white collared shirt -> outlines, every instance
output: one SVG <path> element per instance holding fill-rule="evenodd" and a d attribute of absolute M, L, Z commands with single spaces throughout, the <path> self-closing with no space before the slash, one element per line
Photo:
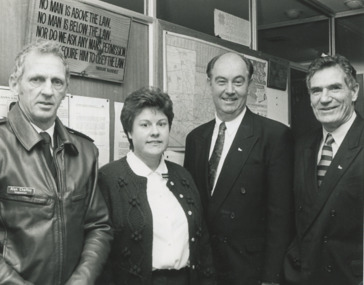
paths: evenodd
<path fill-rule="evenodd" d="M 43 130 L 31 122 L 30 122 L 33 127 L 37 132 L 38 134 L 42 132 L 46 132 L 50 135 L 51 141 L 51 152 L 53 156 L 54 141 L 54 137 L 55 123 L 53 123 L 51 127 L 46 130 Z"/>
<path fill-rule="evenodd" d="M 334 140 L 333 144 L 332 142 L 333 158 L 334 158 L 347 133 L 352 125 L 356 117 L 357 116 L 355 112 L 354 112 L 350 119 L 335 130 L 331 133 Z M 320 144 L 319 152 L 317 158 L 317 162 L 318 164 L 321 158 L 322 148 L 327 135 L 329 132 L 322 128 L 323 136 L 323 138 Z"/>
<path fill-rule="evenodd" d="M 218 165 L 214 183 L 212 193 L 213 194 L 215 186 L 222 169 L 223 164 L 230 148 L 235 137 L 238 129 L 245 115 L 246 111 L 246 106 L 243 111 L 234 119 L 232 121 L 226 122 L 225 123 L 226 127 L 225 134 L 225 138 L 222 152 L 219 163 Z M 222 121 L 215 115 L 215 125 L 212 137 L 210 150 L 209 155 L 209 160 L 211 156 L 215 145 L 219 130 L 219 127 Z"/>
<path fill-rule="evenodd" d="M 182 207 L 176 198 L 166 185 L 168 179 L 162 177 L 162 174 L 168 174 L 168 170 L 163 157 L 157 169 L 153 171 L 139 158 L 131 151 L 127 155 L 127 161 L 134 173 L 147 178 L 147 198 L 152 212 L 153 222 L 153 238 L 152 265 L 153 269 L 180 269 L 187 266 L 189 261 L 189 244 L 188 221 Z"/>

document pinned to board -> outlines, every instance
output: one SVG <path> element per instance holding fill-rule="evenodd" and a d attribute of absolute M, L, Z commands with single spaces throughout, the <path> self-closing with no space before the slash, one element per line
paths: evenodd
<path fill-rule="evenodd" d="M 110 147 L 109 130 L 110 126 L 109 99 L 88 97 L 83 96 L 69 95 L 69 127 L 83 133 L 93 139 L 95 144 L 99 151 L 99 166 L 102 166 L 110 161 Z"/>
<path fill-rule="evenodd" d="M 218 36 L 223 39 L 246 46 L 250 47 L 251 43 L 251 33 L 250 22 L 244 19 L 235 16 L 217 9 L 214 9 L 214 30 L 215 36 Z"/>
<path fill-rule="evenodd" d="M 9 88 L 9 87 L 4 86 L 0 86 L 0 117 L 7 117 L 8 113 L 12 107 L 18 100 L 18 96 L 13 94 Z"/>

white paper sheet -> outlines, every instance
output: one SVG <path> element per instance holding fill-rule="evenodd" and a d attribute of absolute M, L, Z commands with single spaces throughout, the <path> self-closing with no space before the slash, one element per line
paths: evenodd
<path fill-rule="evenodd" d="M 246 20 L 227 13 L 217 9 L 214 9 L 214 23 L 215 35 L 220 37 L 226 40 L 244 45 L 249 47 L 251 43 L 251 35 L 250 22 Z"/>
<path fill-rule="evenodd" d="M 120 159 L 121 158 L 126 155 L 129 150 L 129 143 L 126 135 L 124 131 L 120 120 L 120 116 L 124 103 L 116 102 L 114 102 L 115 118 L 115 122 L 114 127 L 115 125 L 114 140 L 114 160 Z"/>
<path fill-rule="evenodd" d="M 176 163 L 182 166 L 183 166 L 184 158 L 184 152 L 182 151 L 175 151 L 171 149 L 167 149 L 164 153 L 164 157 L 165 159 Z"/>
<path fill-rule="evenodd" d="M 62 101 L 58 109 L 57 114 L 57 115 L 63 124 L 64 125 L 68 127 L 69 127 L 69 98 L 71 95 L 69 94 L 68 93 Z"/>
<path fill-rule="evenodd" d="M 81 132 L 92 138 L 99 151 L 99 165 L 100 167 L 110 161 L 110 150 L 109 125 L 110 121 L 109 110 L 109 100 L 105 99 L 88 97 L 71 95 L 69 101 L 69 124 L 71 128 Z"/>
<path fill-rule="evenodd" d="M 13 104 L 11 103 L 19 101 L 18 100 L 18 96 L 13 94 L 10 90 L 9 88 L 10 87 L 0 86 L 0 117 L 7 117 L 8 115 L 8 113 Z"/>

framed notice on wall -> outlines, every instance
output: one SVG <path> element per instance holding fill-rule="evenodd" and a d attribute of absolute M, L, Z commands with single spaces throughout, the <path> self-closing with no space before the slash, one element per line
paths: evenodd
<path fill-rule="evenodd" d="M 27 43 L 40 39 L 52 40 L 60 43 L 64 54 L 69 64 L 71 73 L 82 76 L 117 82 L 123 82 L 126 64 L 127 51 L 131 21 L 130 17 L 114 13 L 74 0 L 31 0 L 29 14 L 29 21 L 27 37 Z"/>

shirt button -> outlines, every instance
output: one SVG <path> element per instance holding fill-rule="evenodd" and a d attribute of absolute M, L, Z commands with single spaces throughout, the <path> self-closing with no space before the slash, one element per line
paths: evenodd
<path fill-rule="evenodd" d="M 235 218 L 235 213 L 233 211 L 230 215 L 230 218 L 233 219 Z"/>
<path fill-rule="evenodd" d="M 184 197 L 183 194 L 179 194 L 179 197 L 182 198 Z"/>
<path fill-rule="evenodd" d="M 192 215 L 192 211 L 188 211 L 188 215 Z"/>
<path fill-rule="evenodd" d="M 331 210 L 331 214 L 330 212 L 331 216 L 331 217 L 335 217 L 337 213 L 336 212 L 335 210 Z"/>
<path fill-rule="evenodd" d="M 173 186 L 174 186 L 174 182 L 172 181 L 169 183 Z"/>
<path fill-rule="evenodd" d="M 243 196 L 244 195 L 246 194 L 246 190 L 243 186 L 240 190 L 240 192 Z"/>
<path fill-rule="evenodd" d="M 191 242 L 195 242 L 195 238 L 193 236 L 191 239 Z"/>
<path fill-rule="evenodd" d="M 195 269 L 195 265 L 193 265 L 190 267 L 194 270 Z"/>

